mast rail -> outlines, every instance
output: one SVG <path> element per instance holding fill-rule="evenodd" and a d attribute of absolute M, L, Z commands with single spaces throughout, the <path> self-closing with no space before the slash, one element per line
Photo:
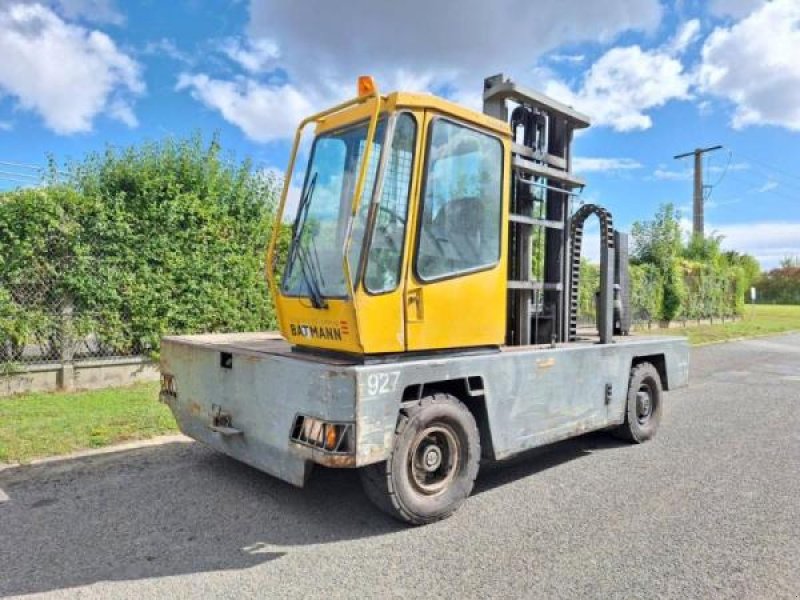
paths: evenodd
<path fill-rule="evenodd" d="M 564 226 L 563 222 L 544 219 L 539 219 L 513 213 L 509 215 L 509 221 L 522 225 L 537 226 L 553 229 L 558 229 L 563 230 Z"/>
<path fill-rule="evenodd" d="M 540 291 L 544 290 L 553 291 L 560 291 L 564 288 L 561 283 L 549 283 L 538 281 L 531 281 L 509 280 L 507 283 L 507 288 L 514 290 L 527 290 Z"/>
<path fill-rule="evenodd" d="M 512 156 L 512 166 L 516 169 L 541 177 L 545 177 L 573 188 L 581 188 L 585 187 L 585 180 L 575 176 L 568 172 L 558 170 L 543 164 L 538 164 L 530 160 L 525 159 L 519 156 Z"/>
<path fill-rule="evenodd" d="M 583 190 L 583 187 L 577 192 L 567 190 L 536 181 L 531 178 L 526 178 L 518 174 L 516 174 L 517 180 L 527 185 L 534 186 L 575 197 L 580 196 Z"/>

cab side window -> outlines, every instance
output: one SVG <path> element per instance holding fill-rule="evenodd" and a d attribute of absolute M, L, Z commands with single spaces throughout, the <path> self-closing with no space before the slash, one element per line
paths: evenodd
<path fill-rule="evenodd" d="M 368 259 L 365 277 L 366 289 L 372 293 L 382 293 L 395 290 L 399 284 L 405 238 L 414 149 L 416 138 L 416 122 L 409 113 L 401 113 L 397 119 L 387 160 Z M 362 199 L 362 205 L 369 205 L 369 199 Z"/>
<path fill-rule="evenodd" d="M 422 198 L 416 264 L 417 276 L 426 281 L 444 278 L 489 267 L 499 261 L 502 200 L 502 144 L 498 138 L 443 119 L 437 119 L 432 122 L 426 164 L 424 194 Z"/>

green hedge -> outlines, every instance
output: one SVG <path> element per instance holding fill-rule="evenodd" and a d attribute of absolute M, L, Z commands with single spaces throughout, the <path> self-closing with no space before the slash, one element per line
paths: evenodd
<path fill-rule="evenodd" d="M 207 146 L 198 137 L 188 140 L 156 143 L 94 155 L 70 168 L 67 184 L 0 194 L 0 340 L 7 340 L 3 351 L 7 354 L 24 343 L 40 343 L 51 338 L 64 301 L 74 305 L 76 334 L 95 333 L 98 342 L 114 353 L 156 352 L 160 337 L 167 333 L 269 329 L 275 325 L 274 311 L 264 280 L 264 254 L 270 231 L 278 184 L 275 178 L 253 170 L 250 165 L 222 159 L 216 140 Z"/>
<path fill-rule="evenodd" d="M 682 261 L 675 264 L 665 277 L 655 265 L 647 263 L 630 265 L 631 299 L 632 316 L 634 321 L 659 321 L 685 318 L 690 319 L 730 316 L 741 313 L 746 289 L 736 269 L 732 269 L 725 275 L 718 275 L 705 266 Z M 599 284 L 599 266 L 583 261 L 581 267 L 581 277 L 579 291 L 580 317 L 586 318 L 594 315 L 594 296 Z"/>

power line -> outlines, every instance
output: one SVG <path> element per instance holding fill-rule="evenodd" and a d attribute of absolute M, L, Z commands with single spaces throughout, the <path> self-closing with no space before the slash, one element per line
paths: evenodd
<path fill-rule="evenodd" d="M 56 174 L 65 176 L 69 174 L 68 172 L 55 168 L 51 169 L 48 165 L 48 167 L 15 161 L 4 160 L 0 160 L 0 165 L 13 168 L 24 169 L 31 171 L 35 171 L 39 173 L 51 172 Z"/>
<path fill-rule="evenodd" d="M 753 193 L 769 195 L 792 201 L 797 201 L 800 197 L 800 192 L 796 192 L 797 195 L 789 194 L 777 189 L 769 189 L 763 190 L 763 183 L 741 177 L 741 176 L 733 174 L 729 176 L 735 181 L 748 186 L 753 186 L 754 189 L 749 191 Z"/>
<path fill-rule="evenodd" d="M 36 181 L 10 178 L 11 177 L 0 176 L 0 181 L 10 182 L 32 186 L 36 185 L 37 183 Z"/>
<path fill-rule="evenodd" d="M 14 177 L 25 178 L 29 178 L 37 181 L 41 180 L 41 177 L 37 175 L 32 175 L 24 173 L 17 173 L 8 171 L 0 170 L 0 175 L 5 175 Z"/>
<path fill-rule="evenodd" d="M 0 165 L 20 168 L 32 170 L 41 171 L 45 170 L 45 167 L 29 164 L 10 161 L 0 160 Z"/>
<path fill-rule="evenodd" d="M 800 181 L 800 175 L 791 172 L 777 167 L 759 159 L 754 158 L 746 155 L 738 151 L 736 151 L 739 156 L 748 161 L 753 162 L 759 164 L 764 168 L 768 169 L 781 174 L 785 177 L 788 177 Z"/>
<path fill-rule="evenodd" d="M 785 180 L 777 178 L 767 172 L 757 169 L 750 172 L 754 177 L 763 178 L 760 182 L 755 182 L 755 180 L 751 180 L 752 184 L 760 187 L 770 182 L 780 187 L 800 194 L 800 183 Z"/>
<path fill-rule="evenodd" d="M 732 160 L 732 152 L 728 150 L 728 159 L 724 168 L 719 177 L 715 183 L 710 185 L 711 190 L 712 189 L 719 185 L 726 175 L 731 164 Z"/>

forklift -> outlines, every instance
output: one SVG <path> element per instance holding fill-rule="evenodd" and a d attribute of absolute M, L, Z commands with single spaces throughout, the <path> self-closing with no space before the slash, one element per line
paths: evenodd
<path fill-rule="evenodd" d="M 160 399 L 169 405 L 183 433 L 230 456 L 296 486 L 304 486 L 314 466 L 358 469 L 367 495 L 383 512 L 410 524 L 426 524 L 448 517 L 469 497 L 482 462 L 505 460 L 529 449 L 600 429 L 637 444 L 654 436 L 663 414 L 664 391 L 688 385 L 688 344 L 682 337 L 631 336 L 627 236 L 615 230 L 608 209 L 579 201 L 585 182 L 572 172 L 573 133 L 590 125 L 586 115 L 499 75 L 485 79 L 482 114 L 433 95 L 397 92 L 382 96 L 371 77 L 359 77 L 357 97 L 302 120 L 296 133 L 266 259 L 266 276 L 276 308 L 280 332 L 166 336 L 162 342 Z M 596 216 L 600 230 L 600 281 L 596 296 L 596 326 L 587 331 L 578 322 L 580 265 L 585 222 Z M 288 202 L 298 151 L 308 125 L 315 129 L 299 198 Z M 278 240 L 291 223 L 288 253 L 279 257 Z"/>

